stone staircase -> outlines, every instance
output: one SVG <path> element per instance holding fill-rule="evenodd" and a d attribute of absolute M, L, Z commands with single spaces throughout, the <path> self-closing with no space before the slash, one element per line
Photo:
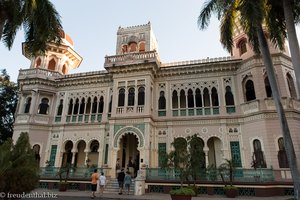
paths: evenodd
<path fill-rule="evenodd" d="M 119 190 L 118 182 L 117 179 L 109 179 L 107 182 L 106 186 L 104 190 L 104 193 L 113 193 L 118 194 Z M 132 182 L 130 186 L 130 194 L 134 194 L 134 179 L 132 179 Z M 123 193 L 126 191 L 127 193 L 127 190 L 125 190 L 125 186 L 124 184 Z"/>

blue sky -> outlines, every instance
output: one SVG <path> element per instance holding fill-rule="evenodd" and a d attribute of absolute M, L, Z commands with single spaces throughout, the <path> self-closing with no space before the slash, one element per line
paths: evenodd
<path fill-rule="evenodd" d="M 116 43 L 116 34 L 119 26 L 124 27 L 145 24 L 150 21 L 158 42 L 160 57 L 162 62 L 182 61 L 187 60 L 201 59 L 209 57 L 221 57 L 229 55 L 222 47 L 219 41 L 219 22 L 215 19 L 212 20 L 208 29 L 203 31 L 199 30 L 197 24 L 197 18 L 205 0 L 191 0 L 187 1 L 179 0 L 153 0 L 149 1 L 143 0 L 112 0 L 106 1 L 98 0 L 72 1 L 50 0 L 54 5 L 60 14 L 64 30 L 70 35 L 74 42 L 74 49 L 83 57 L 83 61 L 78 69 L 72 71 L 69 73 L 78 73 L 82 72 L 103 70 L 104 60 L 105 55 L 115 55 Z M 14 43 L 13 47 L 10 51 L 0 42 L 0 69 L 6 68 L 12 80 L 16 82 L 19 68 L 28 69 L 31 63 L 22 55 L 21 44 L 24 40 L 23 32 L 20 30 Z"/>

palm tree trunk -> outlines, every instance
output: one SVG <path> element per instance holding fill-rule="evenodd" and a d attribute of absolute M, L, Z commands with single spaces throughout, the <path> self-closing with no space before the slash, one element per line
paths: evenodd
<path fill-rule="evenodd" d="M 279 93 L 277 82 L 275 76 L 274 69 L 267 41 L 266 39 L 261 24 L 258 29 L 258 37 L 260 48 L 267 73 L 271 87 L 275 104 L 279 119 L 283 135 L 285 148 L 287 153 L 288 161 L 292 176 L 294 183 L 294 195 L 296 200 L 299 200 L 300 190 L 300 177 L 297 165 L 296 155 L 294 149 L 293 144 L 288 125 L 284 110 L 281 101 L 281 97 Z"/>
<path fill-rule="evenodd" d="M 288 35 L 288 40 L 291 56 L 292 61 L 294 70 L 295 71 L 297 88 L 298 98 L 300 97 L 300 54 L 299 45 L 296 33 L 294 20 L 293 11 L 292 7 L 291 0 L 283 0 L 283 6 L 285 19 L 286 23 L 286 27 Z"/>

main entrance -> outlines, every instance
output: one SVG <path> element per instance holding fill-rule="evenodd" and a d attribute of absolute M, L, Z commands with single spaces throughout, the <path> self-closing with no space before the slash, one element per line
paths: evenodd
<path fill-rule="evenodd" d="M 119 148 L 117 154 L 117 161 L 121 168 L 122 168 L 126 171 L 130 171 L 131 176 L 135 177 L 139 168 L 140 162 L 139 164 L 140 158 L 140 154 L 137 148 L 138 146 L 138 140 L 137 136 L 131 133 L 126 133 L 128 134 L 123 135 L 121 139 L 119 144 Z"/>

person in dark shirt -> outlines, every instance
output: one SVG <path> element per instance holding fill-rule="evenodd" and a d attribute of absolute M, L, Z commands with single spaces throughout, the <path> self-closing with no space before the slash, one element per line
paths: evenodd
<path fill-rule="evenodd" d="M 119 193 L 117 194 L 121 195 L 123 190 L 124 180 L 125 176 L 124 169 L 121 169 L 121 170 L 118 174 L 117 178 L 119 186 Z"/>

